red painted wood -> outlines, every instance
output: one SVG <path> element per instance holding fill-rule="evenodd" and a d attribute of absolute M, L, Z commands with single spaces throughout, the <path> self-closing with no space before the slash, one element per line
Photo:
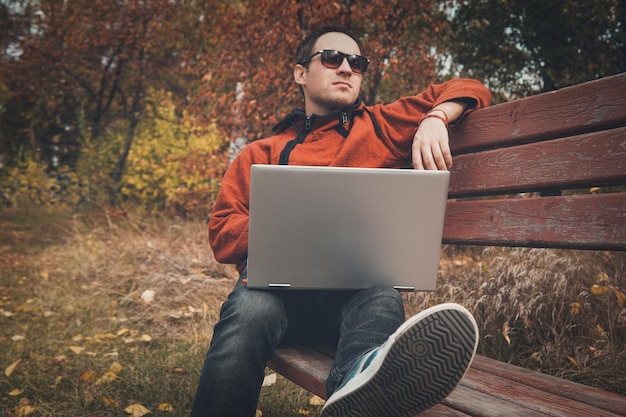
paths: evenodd
<path fill-rule="evenodd" d="M 477 356 L 465 377 L 457 387 L 442 403 L 419 416 L 589 416 L 607 417 L 619 415 L 626 410 L 626 398 L 609 392 L 575 383 L 486 358 Z M 275 356 L 268 365 L 277 372 L 320 397 L 325 398 L 325 380 L 332 364 L 332 357 L 305 346 L 297 346 L 278 349 Z"/>
<path fill-rule="evenodd" d="M 519 406 L 524 407 L 531 411 L 557 417 L 617 417 L 617 414 L 587 404 L 585 396 L 581 395 L 575 400 L 567 399 L 561 396 L 546 392 L 529 385 L 520 383 L 481 371 L 474 369 L 468 373 L 462 382 L 463 386 Z"/>
<path fill-rule="evenodd" d="M 325 382 L 332 364 L 332 358 L 322 354 L 306 346 L 297 346 L 297 348 L 289 347 L 278 349 L 274 357 L 269 361 L 268 366 L 280 374 L 322 398 L 326 399 L 327 395 Z"/>
<path fill-rule="evenodd" d="M 505 399 L 498 398 L 488 393 L 483 392 L 467 387 L 462 381 L 455 389 L 441 404 L 460 411 L 475 417 L 491 417 L 495 416 L 518 417 L 545 417 L 549 415 L 509 401 Z"/>
<path fill-rule="evenodd" d="M 450 181 L 450 196 L 454 198 L 458 197 L 497 194 L 506 194 L 535 191 L 554 188 L 561 189 L 577 189 L 594 186 L 619 185 L 626 185 L 626 127 L 572 137 L 534 143 L 477 153 L 462 155 L 455 158 Z"/>
<path fill-rule="evenodd" d="M 476 111 L 468 115 L 464 121 L 450 130 L 450 141 L 452 150 L 455 154 L 484 149 L 506 147 L 514 144 L 575 135 L 626 125 L 626 72 L 614 76 L 546 93 L 501 104 Z"/>
<path fill-rule="evenodd" d="M 592 249 L 626 250 L 626 193 L 611 193 L 607 194 L 582 195 L 467 201 L 450 201 L 447 207 L 443 239 L 443 243 L 506 246 L 521 246 Z"/>
<path fill-rule="evenodd" d="M 584 402 L 597 408 L 605 410 L 619 415 L 626 413 L 626 397 L 588 386 L 530 370 L 477 355 L 472 365 L 473 369 L 502 377 L 516 382 L 534 387 L 542 391 L 558 395 L 573 400 L 578 400 L 584 397 Z"/>

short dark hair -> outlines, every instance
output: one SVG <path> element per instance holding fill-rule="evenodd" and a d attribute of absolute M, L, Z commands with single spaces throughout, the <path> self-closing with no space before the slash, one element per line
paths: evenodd
<path fill-rule="evenodd" d="M 362 41 L 352 32 L 347 27 L 336 25 L 328 25 L 316 29 L 310 32 L 298 46 L 296 52 L 296 63 L 301 63 L 313 53 L 313 48 L 318 38 L 327 33 L 336 32 L 345 34 L 352 38 L 357 44 L 360 50 L 362 47 Z"/>

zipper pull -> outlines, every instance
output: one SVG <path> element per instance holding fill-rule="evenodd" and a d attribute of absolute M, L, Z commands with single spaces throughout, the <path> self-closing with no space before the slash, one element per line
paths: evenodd
<path fill-rule="evenodd" d="M 312 120 L 310 116 L 307 116 L 305 122 L 305 129 L 306 131 L 311 130 L 312 126 Z"/>
<path fill-rule="evenodd" d="M 341 112 L 342 123 L 344 124 L 348 124 L 348 117 L 347 113 L 343 112 L 342 114 Z"/>

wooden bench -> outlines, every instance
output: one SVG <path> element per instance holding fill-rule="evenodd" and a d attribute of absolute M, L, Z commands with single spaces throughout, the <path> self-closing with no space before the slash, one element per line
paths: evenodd
<path fill-rule="evenodd" d="M 494 106 L 474 112 L 450 131 L 454 159 L 443 240 L 446 244 L 562 248 L 626 251 L 626 78 L 625 73 L 614 76 Z M 478 356 L 459 386 L 440 404 L 420 414 L 424 416 L 605 416 L 626 415 L 626 397 Z M 333 351 L 303 346 L 280 348 L 267 366 L 322 398 L 326 398 L 325 380 L 331 366 Z M 568 192 L 568 190 L 587 190 L 599 186 L 603 192 Z"/>

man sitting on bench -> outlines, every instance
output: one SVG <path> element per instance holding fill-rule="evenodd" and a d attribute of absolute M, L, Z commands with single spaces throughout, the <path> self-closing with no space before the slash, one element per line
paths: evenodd
<path fill-rule="evenodd" d="M 237 264 L 241 276 L 222 308 L 203 367 L 192 411 L 194 417 L 254 416 L 267 362 L 273 355 L 276 347 L 290 337 L 307 336 L 337 344 L 337 356 L 327 380 L 329 398 L 322 411 L 322 416 L 411 416 L 438 403 L 452 391 L 468 369 L 478 344 L 478 330 L 475 320 L 465 308 L 456 304 L 443 304 L 424 311 L 406 321 L 401 294 L 393 288 L 374 288 L 350 291 L 279 291 L 250 289 L 245 286 L 248 242 L 248 209 L 250 166 L 255 163 L 358 167 L 400 168 L 411 163 L 415 169 L 448 169 L 452 163 L 448 140 L 447 125 L 460 119 L 464 112 L 489 105 L 489 91 L 477 81 L 458 79 L 432 86 L 418 95 L 403 98 L 389 105 L 365 106 L 359 99 L 362 77 L 370 62 L 361 53 L 361 42 L 344 27 L 326 26 L 310 33 L 298 47 L 293 76 L 304 97 L 304 111 L 294 111 L 275 127 L 275 136 L 248 144 L 226 172 L 209 224 L 210 243 L 218 262 Z"/>

